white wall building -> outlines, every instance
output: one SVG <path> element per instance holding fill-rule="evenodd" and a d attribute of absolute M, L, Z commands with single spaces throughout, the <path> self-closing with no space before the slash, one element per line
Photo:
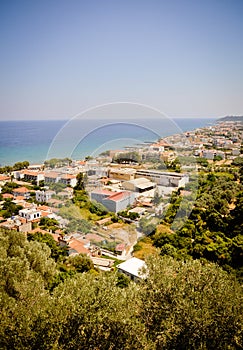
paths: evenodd
<path fill-rule="evenodd" d="M 162 172 L 155 170 L 148 170 L 142 169 L 136 171 L 136 178 L 144 177 L 147 178 L 161 186 L 176 187 L 184 187 L 187 182 L 188 184 L 189 178 L 190 177 L 186 174 L 173 172 Z"/>
<path fill-rule="evenodd" d="M 46 191 L 36 191 L 36 200 L 39 202 L 48 202 L 52 197 L 52 196 L 56 194 L 55 191 L 48 190 Z"/>
<path fill-rule="evenodd" d="M 30 221 L 41 218 L 41 211 L 37 209 L 33 208 L 27 208 L 25 209 L 21 209 L 19 212 L 19 216 L 24 218 L 28 221 Z"/>
<path fill-rule="evenodd" d="M 132 257 L 132 258 L 118 265 L 117 264 L 118 271 L 130 277 L 132 280 L 137 281 L 137 280 L 146 278 L 146 274 L 143 273 L 142 269 L 147 267 L 144 261 L 135 257 Z"/>

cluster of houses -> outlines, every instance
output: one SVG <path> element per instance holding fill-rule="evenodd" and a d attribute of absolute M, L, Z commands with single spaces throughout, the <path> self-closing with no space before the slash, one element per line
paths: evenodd
<path fill-rule="evenodd" d="M 213 160 L 217 157 L 218 159 L 225 160 L 230 160 L 237 156 L 241 155 L 241 144 L 243 137 L 243 127 L 241 122 L 229 121 L 222 121 L 212 125 L 198 129 L 181 134 L 171 136 L 166 138 L 166 140 L 169 144 L 182 149 L 183 150 L 193 150 L 193 154 L 197 157 L 201 157 L 209 160 Z"/>
<path fill-rule="evenodd" d="M 223 122 L 212 126 L 168 137 L 155 143 L 148 144 L 138 148 L 129 148 L 133 151 L 138 151 L 144 164 L 116 164 L 112 162 L 113 156 L 127 151 L 110 151 L 109 154 L 85 161 L 74 161 L 69 165 L 51 169 L 45 169 L 43 165 L 31 165 L 26 169 L 14 171 L 10 174 L 0 175 L 0 192 L 3 185 L 11 181 L 18 183 L 18 188 L 12 189 L 11 193 L 2 194 L 3 201 L 9 198 L 16 204 L 22 207 L 16 215 L 6 219 L 0 218 L 0 226 L 24 232 L 34 232 L 38 231 L 47 232 L 35 227 L 43 217 L 54 218 L 59 222 L 60 229 L 51 234 L 60 245 L 65 245 L 71 254 L 85 253 L 91 257 L 95 266 L 105 269 L 111 269 L 114 259 L 102 259 L 100 251 L 92 242 L 102 239 L 98 234 L 90 233 L 85 235 L 75 232 L 73 234 L 64 236 L 63 231 L 67 222 L 58 215 L 58 209 L 65 201 L 73 198 L 73 189 L 77 184 L 77 175 L 81 173 L 85 175 L 86 183 L 86 189 L 89 193 L 91 199 L 101 204 L 110 212 L 117 213 L 126 210 L 136 213 L 140 216 L 155 210 L 153 202 L 156 191 L 162 194 L 170 194 L 173 190 L 185 187 L 189 180 L 189 176 L 186 172 L 182 173 L 154 170 L 148 167 L 146 163 L 154 160 L 166 162 L 174 160 L 176 156 L 175 148 L 181 149 L 183 154 L 192 154 L 196 157 L 202 157 L 209 160 L 214 160 L 217 155 L 221 160 L 234 158 L 239 155 L 243 136 L 242 124 Z M 139 272 L 145 263 L 135 257 L 117 266 L 119 270 L 135 280 L 140 277 Z M 120 244 L 116 248 L 116 255 L 122 255 L 126 249 Z M 105 218 L 96 223 L 103 228 L 111 218 Z M 52 184 L 63 184 L 62 189 L 57 193 L 53 188 Z M 35 190 L 26 184 L 42 185 L 41 190 Z M 35 199 L 35 203 L 30 203 L 29 198 Z"/>

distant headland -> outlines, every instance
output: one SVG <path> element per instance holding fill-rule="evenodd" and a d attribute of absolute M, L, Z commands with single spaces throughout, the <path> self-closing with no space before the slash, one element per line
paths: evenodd
<path fill-rule="evenodd" d="M 217 122 L 233 121 L 236 122 L 243 122 L 243 116 L 224 116 L 226 117 L 222 117 L 217 120 Z"/>

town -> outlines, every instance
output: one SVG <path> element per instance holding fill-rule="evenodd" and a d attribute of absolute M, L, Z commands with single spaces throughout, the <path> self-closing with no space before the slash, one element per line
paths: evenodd
<path fill-rule="evenodd" d="M 229 121 L 221 121 L 214 125 L 161 139 L 154 143 L 149 143 L 121 150 L 113 150 L 104 152 L 95 158 L 88 157 L 84 160 L 58 159 L 49 160 L 42 164 L 17 163 L 18 170 L 7 167 L 1 169 L 0 182 L 1 197 L 0 227 L 32 234 L 39 232 L 43 234 L 51 234 L 58 245 L 67 247 L 69 256 L 85 254 L 91 258 L 95 267 L 106 270 L 111 269 L 115 260 L 124 261 L 132 258 L 134 246 L 140 237 L 145 234 L 141 230 L 141 223 L 146 220 L 155 225 L 159 223 L 159 219 L 169 205 L 172 193 L 181 189 L 186 197 L 192 193 L 185 189 L 190 180 L 190 176 L 205 166 L 216 167 L 228 167 L 234 159 L 242 155 L 242 148 L 243 128 L 241 122 Z M 137 270 L 134 276 L 138 276 Z"/>

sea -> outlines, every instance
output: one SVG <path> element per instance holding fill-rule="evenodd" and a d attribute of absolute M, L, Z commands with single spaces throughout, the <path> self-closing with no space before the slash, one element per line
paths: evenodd
<path fill-rule="evenodd" d="M 128 119 L 122 120 L 96 119 L 48 120 L 0 121 L 0 166 L 11 165 L 17 162 L 27 160 L 32 164 L 38 164 L 52 158 L 62 158 L 83 159 L 87 156 L 96 156 L 107 150 L 129 149 L 129 146 L 138 146 L 145 143 L 153 142 L 164 137 L 212 125 L 216 122 L 216 118 L 145 118 L 141 119 Z"/>

